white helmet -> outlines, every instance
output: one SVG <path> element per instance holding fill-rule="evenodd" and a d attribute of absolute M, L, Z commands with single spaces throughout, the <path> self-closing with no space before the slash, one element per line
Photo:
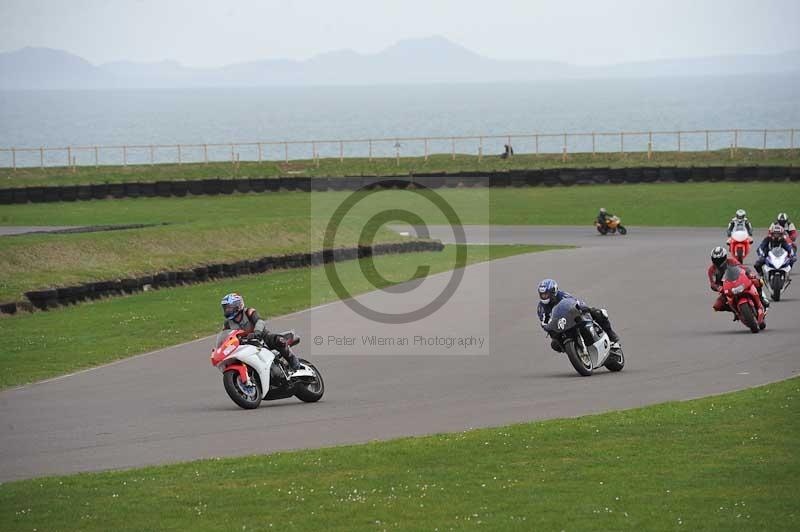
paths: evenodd
<path fill-rule="evenodd" d="M 742 220 L 746 218 L 746 211 L 742 209 L 738 209 L 736 212 L 736 218 L 740 220 Z"/>

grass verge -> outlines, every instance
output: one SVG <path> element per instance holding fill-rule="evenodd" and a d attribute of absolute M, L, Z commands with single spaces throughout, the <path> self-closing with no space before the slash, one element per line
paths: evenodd
<path fill-rule="evenodd" d="M 663 166 L 724 166 L 787 165 L 798 164 L 800 150 L 774 149 L 767 150 L 740 148 L 733 158 L 729 149 L 716 150 L 707 152 L 686 152 L 664 151 L 654 152 L 649 160 L 646 152 L 632 152 L 621 155 L 617 152 L 580 153 L 568 154 L 566 162 L 560 154 L 519 154 L 510 159 L 502 159 L 497 156 L 478 156 L 459 153 L 455 158 L 448 154 L 431 155 L 427 161 L 422 157 L 382 158 L 347 158 L 340 162 L 338 158 L 320 158 L 318 164 L 313 160 L 293 160 L 287 163 L 281 161 L 243 162 L 237 165 L 229 162 L 121 166 L 79 166 L 72 169 L 66 167 L 26 168 L 0 168 L 0 186 L 7 187 L 77 184 L 136 181 L 183 180 L 213 178 L 304 176 L 363 176 L 409 175 L 413 173 L 475 171 L 488 172 L 540 168 Z"/>
<path fill-rule="evenodd" d="M 91 225 L 169 222 L 173 225 L 114 232 L 0 238 L 0 301 L 21 299 L 23 291 L 186 268 L 212 262 L 250 259 L 268 255 L 321 249 L 321 236 L 334 211 L 351 193 L 326 192 L 313 194 L 288 192 L 210 197 L 133 199 L 86 202 L 0 206 L 0 225 Z M 455 210 L 463 224 L 530 225 L 590 225 L 600 205 L 621 216 L 626 225 L 683 226 L 717 226 L 722 230 L 737 208 L 746 208 L 756 228 L 765 228 L 781 210 L 796 219 L 800 214 L 793 210 L 800 199 L 800 183 L 670 183 L 660 184 L 602 185 L 551 188 L 537 187 L 514 189 L 443 189 L 435 191 Z M 359 231 L 376 212 L 400 208 L 419 214 L 426 224 L 448 223 L 436 207 L 412 192 L 393 190 L 374 194 L 351 212 L 337 241 L 350 246 L 358 240 Z M 400 240 L 400 236 L 387 230 L 378 232 L 378 241 Z"/>
<path fill-rule="evenodd" d="M 15 339 L 0 346 L 0 389 L 43 379 L 214 334 L 221 325 L 219 301 L 224 294 L 237 290 L 265 316 L 279 316 L 338 299 L 321 267 L 317 267 L 255 275 L 96 301 L 40 313 L 14 315 L 0 319 L 2 338 Z M 457 247 L 452 245 L 439 252 L 379 256 L 374 258 L 374 268 L 392 284 L 413 278 L 418 266 L 429 265 L 431 275 L 454 268 Z M 556 248 L 552 246 L 511 246 L 467 246 L 467 264 Z M 353 295 L 375 289 L 360 271 L 360 261 L 349 261 L 336 265 L 343 284 Z"/>
<path fill-rule="evenodd" d="M 116 531 L 139 530 L 342 530 L 694 530 L 797 530 L 799 517 L 795 494 L 800 467 L 796 444 L 800 435 L 800 378 L 710 398 L 598 415 L 342 447 L 232 459 L 219 459 L 131 470 L 21 481 L 0 486 L 0 528 L 4 530 Z"/>

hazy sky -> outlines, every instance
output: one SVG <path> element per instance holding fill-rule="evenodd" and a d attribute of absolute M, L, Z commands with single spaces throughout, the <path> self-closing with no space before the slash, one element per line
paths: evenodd
<path fill-rule="evenodd" d="M 43 46 L 67 50 L 96 63 L 120 60 L 152 61 L 173 59 L 190 66 L 214 66 L 251 60 L 281 58 L 302 59 L 331 50 L 348 49 L 372 54 L 401 39 L 441 35 L 480 54 L 497 59 L 541 59 L 588 65 L 667 58 L 679 58 L 738 53 L 768 53 L 800 48 L 800 0 L 502 0 L 495 2 L 484 0 L 157 0 L 0 0 L 0 52 L 27 46 Z"/>

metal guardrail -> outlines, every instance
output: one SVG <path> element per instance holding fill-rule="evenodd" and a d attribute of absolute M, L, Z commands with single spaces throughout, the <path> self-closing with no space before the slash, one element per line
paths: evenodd
<path fill-rule="evenodd" d="M 334 139 L 172 144 L 148 144 L 42 147 L 0 147 L 0 168 L 63 167 L 111 165 L 140 165 L 251 161 L 260 163 L 267 161 L 288 163 L 293 160 L 313 160 L 317 165 L 321 156 L 338 159 L 343 163 L 345 158 L 396 158 L 399 164 L 400 157 L 428 157 L 435 154 L 449 154 L 454 161 L 459 154 L 474 154 L 481 158 L 487 153 L 503 153 L 506 144 L 519 154 L 561 154 L 565 161 L 569 153 L 617 153 L 621 156 L 634 152 L 647 152 L 648 159 L 659 151 L 688 152 L 706 152 L 728 148 L 733 159 L 740 148 L 797 150 L 795 140 L 797 129 L 717 129 L 670 131 L 573 132 L 462 136 L 393 137 L 350 139 Z"/>

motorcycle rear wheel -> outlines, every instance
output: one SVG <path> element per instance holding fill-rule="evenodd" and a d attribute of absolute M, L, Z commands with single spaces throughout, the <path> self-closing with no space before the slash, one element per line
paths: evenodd
<path fill-rule="evenodd" d="M 231 370 L 223 373 L 223 382 L 225 390 L 231 399 L 240 407 L 244 409 L 253 409 L 258 408 L 262 399 L 262 389 L 257 376 L 252 376 L 255 372 L 252 368 L 248 368 L 248 372 L 251 374 L 255 390 L 255 394 L 249 392 L 241 381 L 238 371 Z"/>
<path fill-rule="evenodd" d="M 756 320 L 754 310 L 752 304 L 748 303 L 740 306 L 741 320 L 743 324 L 750 328 L 752 333 L 758 333 L 760 330 L 759 325 Z"/>
<path fill-rule="evenodd" d="M 315 366 L 309 362 L 300 358 L 300 362 L 313 370 L 317 378 L 316 382 L 307 384 L 299 382 L 295 384 L 295 396 L 303 402 L 318 402 L 322 397 L 325 390 L 324 382 L 321 374 Z"/>
<path fill-rule="evenodd" d="M 602 226 L 604 225 L 597 224 L 596 227 L 598 231 L 601 235 L 605 235 L 608 233 L 608 229 L 607 226 Z"/>
<path fill-rule="evenodd" d="M 564 348 L 570 362 L 578 373 L 582 376 L 591 376 L 593 372 L 591 361 L 585 361 L 577 351 L 577 347 L 574 341 L 569 341 L 565 343 Z"/>

